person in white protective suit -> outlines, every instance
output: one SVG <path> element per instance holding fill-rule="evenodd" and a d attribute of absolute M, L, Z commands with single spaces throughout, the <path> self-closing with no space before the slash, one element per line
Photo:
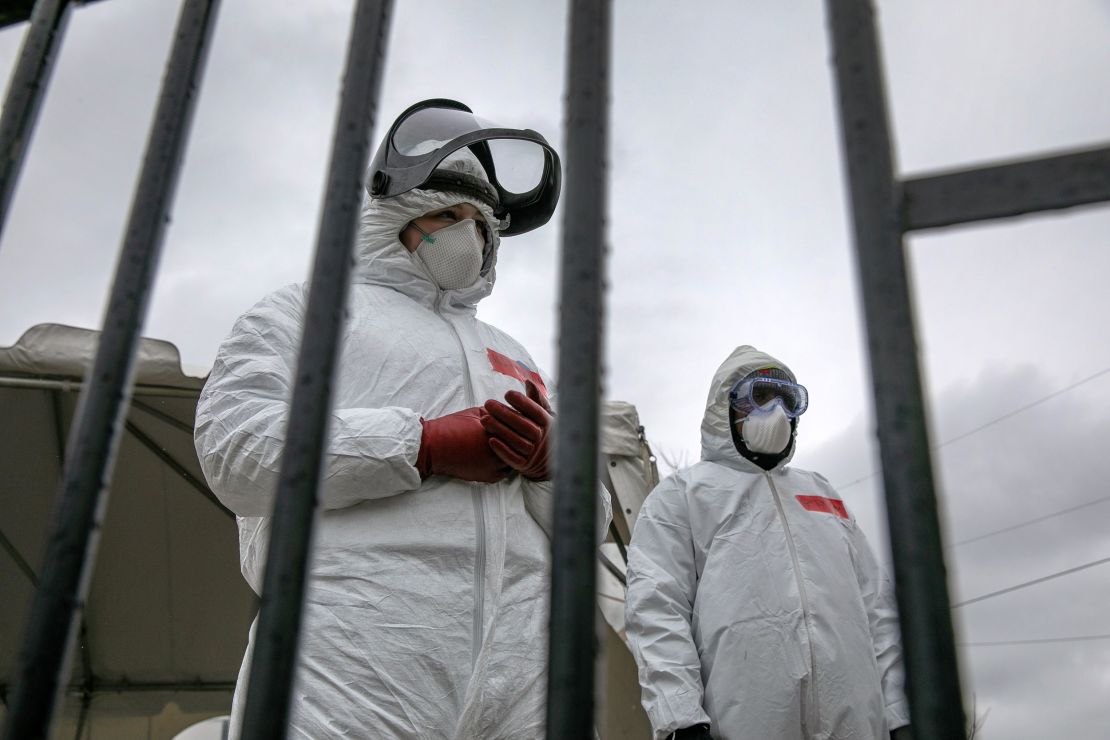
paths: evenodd
<path fill-rule="evenodd" d="M 498 195 L 479 160 L 465 147 L 435 164 L 436 184 L 365 201 L 337 377 L 294 681 L 289 736 L 297 738 L 541 738 L 545 719 L 549 541 L 544 529 L 550 497 L 548 453 L 553 401 L 551 385 L 524 348 L 507 334 L 475 318 L 476 304 L 493 290 L 499 233 L 507 224 L 497 213 Z M 242 572 L 254 590 L 260 591 L 307 293 L 306 285 L 293 285 L 271 293 L 240 318 L 221 347 L 197 409 L 196 446 L 207 479 L 219 499 L 238 515 Z M 239 733 L 252 648 L 249 644 L 232 706 L 232 738 Z"/>
<path fill-rule="evenodd" d="M 892 589 L 856 522 L 833 487 L 819 474 L 786 466 L 794 453 L 798 418 L 808 405 L 808 395 L 785 364 L 749 346 L 741 346 L 720 366 L 712 382 L 702 425 L 702 461 L 667 478 L 649 495 L 639 515 L 629 549 L 626 630 L 639 672 L 643 703 L 657 739 L 798 740 L 901 740 L 908 731 L 908 709 L 903 689 L 902 653 Z"/>

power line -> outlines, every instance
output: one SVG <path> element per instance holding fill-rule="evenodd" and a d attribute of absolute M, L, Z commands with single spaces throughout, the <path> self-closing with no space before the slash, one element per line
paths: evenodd
<path fill-rule="evenodd" d="M 1032 519 L 1003 528 L 945 545 L 946 550 L 1012 531 L 1084 508 L 1109 501 L 1110 495 L 1087 502 L 1063 509 Z"/>
<path fill-rule="evenodd" d="M 1032 580 L 953 604 L 951 607 L 953 609 L 957 608 L 1025 588 L 1092 567 L 1110 562 L 1110 557 L 1105 558 Z"/>
<path fill-rule="evenodd" d="M 937 446 L 938 449 L 977 433 L 988 427 L 1010 418 L 1078 387 L 1110 372 L 1110 367 L 1101 370 L 1092 375 L 1029 403 L 1012 411 L 953 438 Z"/>
<path fill-rule="evenodd" d="M 1041 644 L 1060 643 L 1103 640 L 1110 639 L 1110 634 L 1103 634 L 1099 635 L 1075 636 L 1019 640 L 975 642 L 957 643 L 959 647 L 985 647 Z"/>
<path fill-rule="evenodd" d="M 932 447 L 934 451 L 954 443 L 1043 403 L 1109 373 L 1110 367 L 1107 367 L 1070 385 L 1060 389 L 1000 416 L 944 442 Z M 866 481 L 880 474 L 880 470 L 876 470 L 864 476 L 837 487 L 838 490 L 842 491 Z"/>

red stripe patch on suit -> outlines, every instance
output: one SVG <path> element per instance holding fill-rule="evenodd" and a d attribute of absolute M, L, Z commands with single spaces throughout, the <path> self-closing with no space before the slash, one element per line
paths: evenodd
<path fill-rule="evenodd" d="M 492 368 L 497 372 L 519 380 L 523 384 L 526 380 L 530 380 L 537 385 L 545 397 L 550 396 L 540 375 L 529 368 L 523 363 L 512 359 L 490 348 L 487 348 L 487 355 Z"/>
<path fill-rule="evenodd" d="M 825 497 L 809 495 L 797 495 L 796 498 L 803 508 L 810 511 L 833 514 L 845 519 L 850 518 L 844 504 L 841 500 Z"/>

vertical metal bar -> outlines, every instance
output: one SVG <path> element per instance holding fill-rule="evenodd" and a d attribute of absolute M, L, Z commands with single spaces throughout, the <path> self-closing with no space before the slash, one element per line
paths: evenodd
<path fill-rule="evenodd" d="M 895 174 L 875 20 L 871 0 L 827 0 L 845 155 L 868 340 L 888 520 L 901 621 L 911 715 L 915 737 L 932 740 L 966 738 L 961 693 L 919 368 L 909 281 L 903 248 L 902 191 Z"/>
<path fill-rule="evenodd" d="M 331 407 L 333 381 L 344 320 L 350 270 L 370 149 L 370 138 L 378 102 L 392 4 L 391 0 L 359 0 L 354 14 L 317 245 L 273 518 L 243 725 L 243 740 L 272 740 L 286 736 L 308 558 Z"/>
<path fill-rule="evenodd" d="M 85 382 L 67 450 L 65 466 L 41 578 L 21 652 L 12 705 L 6 719 L 4 737 L 8 740 L 27 740 L 47 737 L 56 703 L 67 672 L 67 660 L 92 571 L 109 482 L 131 389 L 134 359 L 163 242 L 217 7 L 219 0 L 185 0 L 181 13 L 133 202 L 95 360 Z"/>
<path fill-rule="evenodd" d="M 31 19 L 9 87 L 0 117 L 0 235 L 2 235 L 8 211 L 40 108 L 66 27 L 72 7 L 70 0 L 38 0 L 35 4 Z"/>
<path fill-rule="evenodd" d="M 560 407 L 555 450 L 556 462 L 549 657 L 546 736 L 552 739 L 593 737 L 596 637 L 595 610 L 597 489 L 599 485 L 599 425 L 604 316 L 604 289 L 611 6 L 610 0 L 572 0 L 570 22 L 566 120 L 566 193 L 563 218 L 564 237 L 561 268 L 558 372 Z"/>

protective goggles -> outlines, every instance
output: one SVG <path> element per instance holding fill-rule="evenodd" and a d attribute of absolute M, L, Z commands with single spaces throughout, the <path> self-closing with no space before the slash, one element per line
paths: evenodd
<path fill-rule="evenodd" d="M 509 222 L 499 235 L 512 236 L 538 228 L 550 219 L 558 202 L 561 188 L 561 171 L 558 154 L 542 135 L 533 130 L 506 128 L 477 116 L 465 104 L 447 99 L 431 99 L 416 104 L 405 110 L 388 131 L 371 163 L 368 175 L 368 190 L 374 198 L 390 198 L 419 187 L 465 194 L 491 207 L 498 218 Z M 455 172 L 435 169 L 444 159 L 462 148 L 468 148 L 483 166 L 489 182 Z"/>
<path fill-rule="evenodd" d="M 789 418 L 794 418 L 805 412 L 808 406 L 808 392 L 805 387 L 797 383 L 777 378 L 757 376 L 743 379 L 737 382 L 728 394 L 730 404 L 738 416 L 745 416 L 757 409 L 765 409 L 778 402 Z"/>

